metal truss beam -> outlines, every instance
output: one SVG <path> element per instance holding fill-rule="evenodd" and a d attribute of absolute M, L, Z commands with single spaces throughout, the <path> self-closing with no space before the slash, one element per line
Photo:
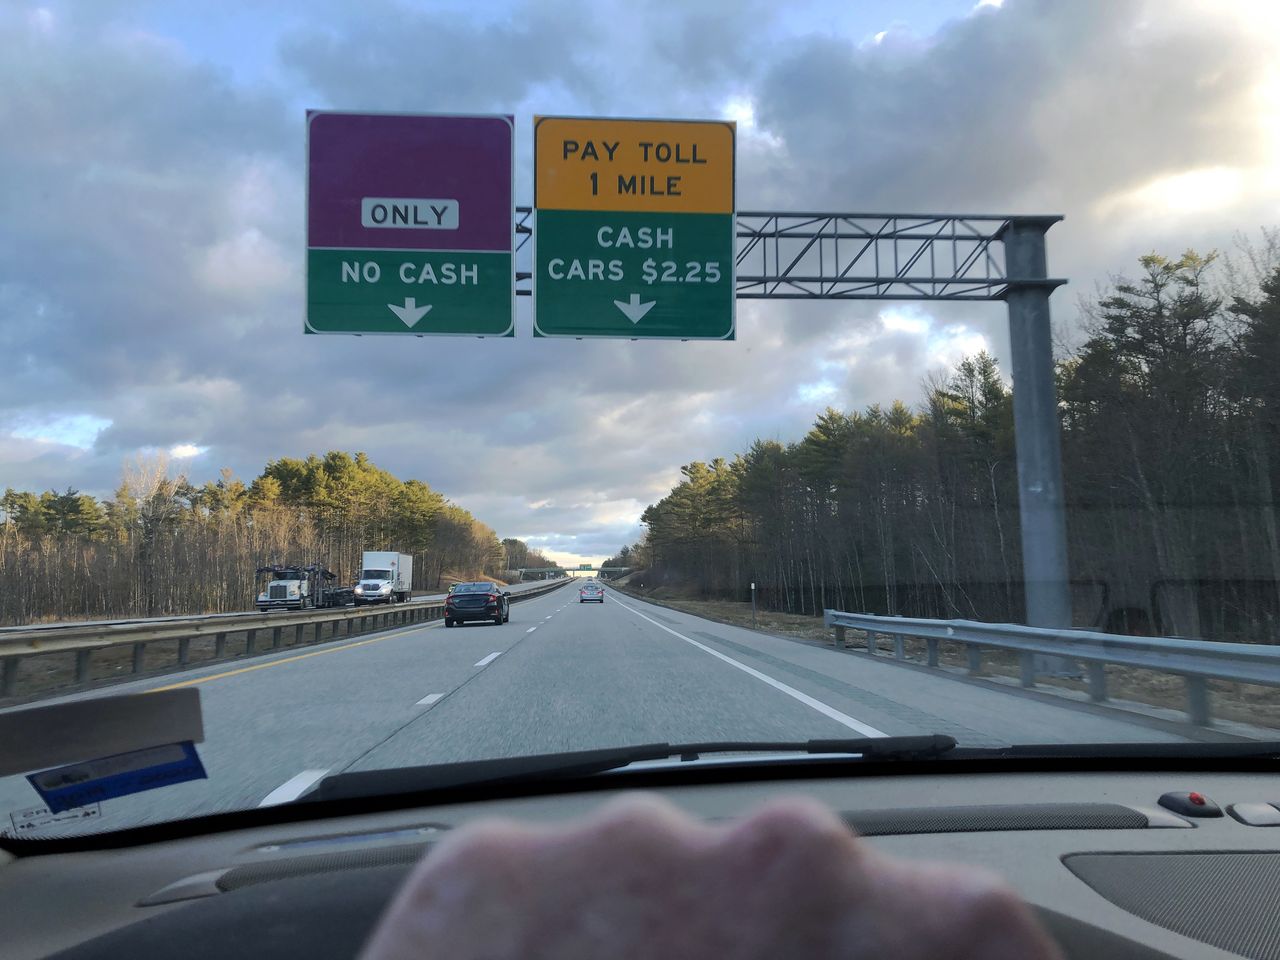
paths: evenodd
<path fill-rule="evenodd" d="M 1004 299 L 1010 289 L 1029 283 L 1042 288 L 1058 286 L 1065 280 L 1012 276 L 1008 273 L 1003 242 L 1007 229 L 1027 225 L 1043 229 L 1062 218 L 1054 216 L 741 212 L 736 215 L 736 295 L 737 299 L 910 300 L 992 301 Z M 518 206 L 515 224 L 517 252 L 526 249 L 532 236 L 532 208 Z M 517 293 L 529 296 L 531 284 L 529 271 L 517 272 Z"/>

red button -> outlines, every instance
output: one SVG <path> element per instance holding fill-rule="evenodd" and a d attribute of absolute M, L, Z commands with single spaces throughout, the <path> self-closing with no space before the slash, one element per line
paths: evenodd
<path fill-rule="evenodd" d="M 1198 806 L 1203 806 L 1206 802 L 1205 798 L 1200 794 L 1196 792 L 1190 792 L 1187 797 L 1191 803 Z"/>

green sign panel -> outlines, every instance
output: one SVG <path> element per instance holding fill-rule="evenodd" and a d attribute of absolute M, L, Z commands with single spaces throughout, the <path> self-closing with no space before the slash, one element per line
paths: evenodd
<path fill-rule="evenodd" d="M 734 217 L 725 215 L 612 213 L 604 224 L 599 213 L 576 211 L 539 211 L 537 221 L 536 334 L 545 335 L 705 339 L 732 338 L 734 329 L 733 288 Z"/>
<path fill-rule="evenodd" d="M 401 252 L 363 249 L 341 250 L 309 250 L 308 255 L 308 323 L 318 331 L 378 334 L 466 334 L 497 336 L 512 336 L 512 262 L 510 253 Z"/>
<path fill-rule="evenodd" d="M 735 326 L 734 126 L 721 122 L 540 118 L 535 121 L 535 204 L 533 288 L 535 336 L 684 339 L 733 339 Z"/>

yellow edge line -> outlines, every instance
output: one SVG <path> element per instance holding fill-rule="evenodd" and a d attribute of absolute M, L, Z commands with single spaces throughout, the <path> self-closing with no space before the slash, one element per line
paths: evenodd
<path fill-rule="evenodd" d="M 389 639 L 413 630 L 425 629 L 438 625 L 441 621 L 429 624 L 409 626 L 381 636 L 345 644 L 339 647 L 296 655 L 251 666 L 244 667 L 207 676 L 179 682 L 151 689 L 145 692 L 160 692 L 187 687 L 247 673 L 322 655 L 336 653 Z"/>

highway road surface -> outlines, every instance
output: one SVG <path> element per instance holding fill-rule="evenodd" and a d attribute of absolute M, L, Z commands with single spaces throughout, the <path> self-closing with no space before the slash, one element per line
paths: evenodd
<path fill-rule="evenodd" d="M 973 746 L 1026 743 L 1205 739 L 1207 731 L 1056 699 L 1044 693 L 1000 688 L 728 626 L 606 591 L 604 604 L 581 604 L 573 583 L 544 596 L 512 605 L 508 625 L 476 624 L 446 629 L 439 623 L 221 664 L 77 695 L 81 698 L 191 685 L 201 690 L 206 739 L 198 748 L 209 778 L 101 803 L 94 830 L 292 800 L 329 773 L 637 744 L 707 740 L 783 740 L 940 732 Z M 0 778 L 0 829 L 12 811 L 41 806 L 39 797 L 23 777 Z"/>

